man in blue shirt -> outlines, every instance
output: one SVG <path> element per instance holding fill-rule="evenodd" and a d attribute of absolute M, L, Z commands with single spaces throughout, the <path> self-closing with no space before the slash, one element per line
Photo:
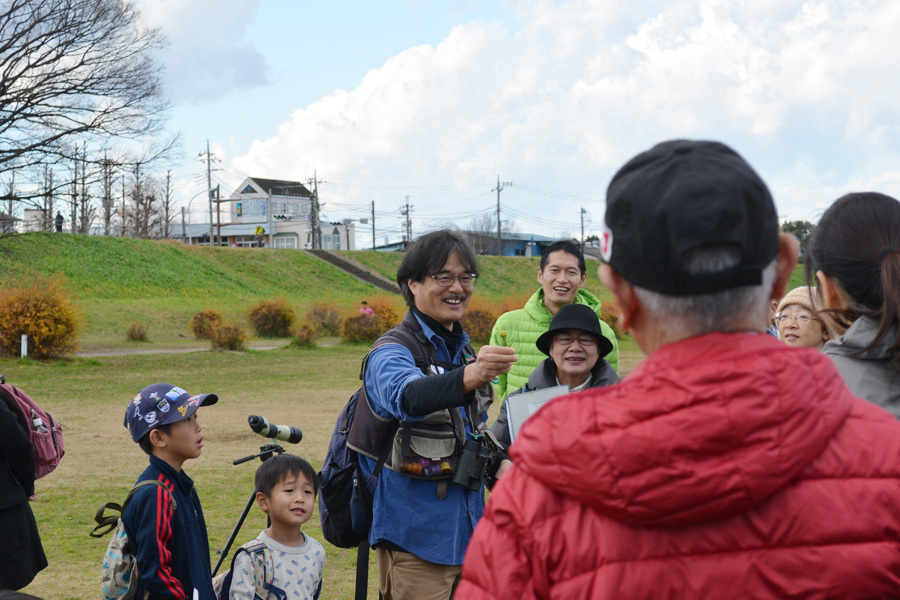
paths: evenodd
<path fill-rule="evenodd" d="M 386 462 L 375 493 L 369 543 L 375 549 L 380 589 L 385 600 L 450 599 L 458 582 L 467 545 L 484 508 L 484 487 L 477 481 L 467 486 L 440 475 L 447 464 L 458 459 L 463 440 L 477 440 L 477 448 L 492 449 L 485 433 L 488 406 L 494 397 L 490 380 L 507 371 L 517 359 L 513 348 L 484 345 L 475 358 L 466 350 L 469 339 L 459 322 L 473 293 L 478 271 L 475 256 L 466 241 L 455 232 L 440 230 L 421 237 L 409 247 L 396 276 L 410 310 L 400 327 L 421 331 L 416 337 L 431 348 L 431 363 L 424 367 L 403 344 L 390 343 L 376 347 L 368 358 L 364 382 L 371 410 L 380 419 L 399 423 L 390 460 Z M 415 436 L 435 423 L 443 423 L 451 437 L 442 441 Z M 370 474 L 375 470 L 376 460 L 360 454 L 363 471 Z M 489 472 L 496 472 L 503 455 L 491 454 Z M 411 437 L 404 437 L 403 430 L 413 430 Z"/>

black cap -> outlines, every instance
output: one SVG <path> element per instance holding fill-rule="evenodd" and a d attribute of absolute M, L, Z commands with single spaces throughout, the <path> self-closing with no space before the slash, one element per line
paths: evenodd
<path fill-rule="evenodd" d="M 598 339 L 598 346 L 599 358 L 605 357 L 613 348 L 612 342 L 603 336 L 598 316 L 591 307 L 583 304 L 569 304 L 561 307 L 550 323 L 549 330 L 540 336 L 536 342 L 536 347 L 548 357 L 554 334 L 558 331 L 572 329 L 584 331 L 593 335 Z"/>
<path fill-rule="evenodd" d="M 708 141 L 673 140 L 661 143 L 630 160 L 614 176 L 608 188 L 605 227 L 601 241 L 601 257 L 631 284 L 670 296 L 700 295 L 718 292 L 737 287 L 762 284 L 762 270 L 777 256 L 780 247 L 776 207 L 767 186 L 743 158 L 724 144 Z M 739 250 L 741 259 L 739 265 L 717 272 L 691 275 L 684 267 L 682 259 L 687 251 L 709 244 L 730 244 Z"/>

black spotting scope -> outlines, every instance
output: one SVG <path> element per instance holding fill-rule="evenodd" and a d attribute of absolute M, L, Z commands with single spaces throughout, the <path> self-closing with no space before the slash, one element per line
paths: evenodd
<path fill-rule="evenodd" d="M 299 428 L 280 425 L 270 424 L 264 417 L 256 415 L 250 415 L 248 419 L 249 426 L 254 432 L 268 438 L 273 438 L 293 444 L 298 444 L 302 439 L 302 432 Z"/>

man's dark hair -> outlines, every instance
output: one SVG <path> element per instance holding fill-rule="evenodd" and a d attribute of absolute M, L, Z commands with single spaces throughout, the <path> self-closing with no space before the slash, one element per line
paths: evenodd
<path fill-rule="evenodd" d="M 572 240 L 562 240 L 554 243 L 545 249 L 541 257 L 540 268 L 542 273 L 549 259 L 549 255 L 553 252 L 561 250 L 574 256 L 578 259 L 579 267 L 581 275 L 585 275 L 586 271 L 586 266 L 583 254 L 578 243 Z"/>
<path fill-rule="evenodd" d="M 148 431 L 138 442 L 140 448 L 148 455 L 152 455 L 153 446 L 149 439 L 150 432 Z M 170 436 L 172 424 L 163 424 L 153 428 L 158 430 Z"/>
<path fill-rule="evenodd" d="M 477 276 L 479 274 L 476 258 L 469 244 L 463 236 L 457 232 L 445 229 L 429 233 L 415 240 L 408 248 L 405 256 L 398 270 L 397 281 L 408 307 L 413 307 L 415 299 L 408 285 L 409 280 L 422 283 L 427 275 L 433 274 L 440 270 L 449 259 L 450 255 L 455 253 L 468 272 Z"/>
<path fill-rule="evenodd" d="M 317 481 L 316 472 L 309 462 L 299 456 L 287 454 L 273 456 L 262 463 L 255 475 L 255 486 L 257 491 L 263 493 L 266 497 L 270 497 L 273 487 L 290 475 L 295 476 L 302 473 L 313 485 L 314 493 L 317 493 Z"/>

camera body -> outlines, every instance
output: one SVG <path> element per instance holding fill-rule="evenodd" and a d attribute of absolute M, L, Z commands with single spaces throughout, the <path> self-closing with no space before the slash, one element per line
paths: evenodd
<path fill-rule="evenodd" d="M 474 440 L 466 440 L 457 464 L 457 469 L 453 476 L 453 482 L 473 491 L 479 491 L 486 475 L 491 459 L 491 453 L 486 447 Z"/>

